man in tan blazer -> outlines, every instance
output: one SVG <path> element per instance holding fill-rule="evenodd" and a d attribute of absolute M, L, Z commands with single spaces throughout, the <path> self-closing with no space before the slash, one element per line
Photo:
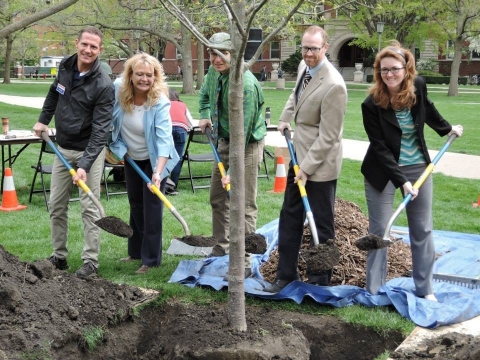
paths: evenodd
<path fill-rule="evenodd" d="M 290 163 L 287 179 L 287 185 L 279 221 L 279 237 L 278 242 L 279 260 L 275 282 L 263 290 L 275 293 L 281 290 L 292 281 L 300 279 L 297 270 L 299 252 L 302 240 L 305 211 L 297 183 L 300 178 L 305 186 L 315 222 L 320 243 L 324 243 L 329 239 L 335 239 L 334 210 L 337 180 L 341 169 L 342 159 L 342 133 L 347 101 L 347 92 L 344 80 L 337 70 L 328 60 L 325 55 L 328 49 L 327 34 L 323 28 L 316 26 L 310 26 L 303 35 L 301 48 L 303 59 L 299 66 L 296 85 L 285 106 L 280 118 L 278 129 L 282 134 L 285 128 L 291 130 L 290 123 L 295 121 L 295 134 L 293 143 L 297 161 L 300 168 L 297 178 Z M 308 283 L 325 286 L 330 284 L 332 269 L 320 273 L 311 274 L 307 268 Z"/>

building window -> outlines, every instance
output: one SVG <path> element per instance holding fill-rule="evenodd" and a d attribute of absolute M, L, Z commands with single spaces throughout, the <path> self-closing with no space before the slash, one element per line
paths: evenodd
<path fill-rule="evenodd" d="M 280 42 L 274 41 L 273 40 L 270 44 L 270 59 L 279 59 L 280 57 Z"/>
<path fill-rule="evenodd" d="M 454 56 L 455 48 L 454 50 L 454 45 L 452 40 L 448 40 L 447 43 L 445 51 L 447 60 L 448 59 L 452 59 Z"/>
<path fill-rule="evenodd" d="M 480 49 L 476 49 L 478 50 L 472 50 L 471 55 L 472 59 L 480 59 Z"/>

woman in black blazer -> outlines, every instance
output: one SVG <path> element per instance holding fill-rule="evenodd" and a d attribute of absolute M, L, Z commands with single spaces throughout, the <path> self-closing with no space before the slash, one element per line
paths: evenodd
<path fill-rule="evenodd" d="M 410 51 L 401 47 L 397 41 L 377 53 L 374 65 L 374 84 L 369 90 L 369 95 L 362 104 L 363 123 L 370 143 L 361 168 L 365 181 L 365 190 L 369 216 L 369 232 L 382 237 L 388 222 L 393 213 L 393 201 L 396 188 L 400 188 L 403 195 L 412 194 L 412 200 L 406 208 L 412 254 L 413 276 L 417 295 L 433 301 L 438 301 L 433 293 L 432 280 L 435 253 L 432 232 L 432 197 L 433 191 L 431 175 L 424 182 L 420 191 L 412 186 L 431 161 L 424 138 L 424 129 L 425 123 L 441 136 L 453 134 L 461 137 L 463 130 L 461 125 L 452 126 L 439 114 L 433 103 L 428 99 L 425 79 L 416 76 L 415 59 Z M 376 294 L 381 286 L 386 283 L 387 263 L 387 248 L 369 251 L 367 257 L 367 277 L 366 289 L 372 294 Z"/>

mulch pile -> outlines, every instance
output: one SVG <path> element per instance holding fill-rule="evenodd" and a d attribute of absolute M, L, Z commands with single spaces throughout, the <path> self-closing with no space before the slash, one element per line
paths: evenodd
<path fill-rule="evenodd" d="M 368 234 L 368 219 L 358 206 L 351 202 L 337 198 L 335 204 L 335 225 L 336 237 L 335 242 L 340 251 L 340 259 L 337 265 L 333 269 L 332 285 L 352 285 L 361 287 L 365 287 L 366 279 L 366 258 L 367 252 L 359 250 L 354 244 L 357 239 Z M 400 241 L 398 241 L 389 247 L 388 254 L 388 265 L 387 280 L 403 276 L 407 276 L 412 267 L 410 246 Z M 269 282 L 274 282 L 275 278 L 278 261 L 278 252 L 275 248 L 271 253 L 269 259 L 261 268 L 261 272 L 265 280 Z M 304 230 L 304 239 L 302 245 L 302 250 L 309 249 L 311 237 L 310 231 L 307 225 Z M 303 282 L 306 281 L 306 263 L 300 256 L 298 269 Z"/>

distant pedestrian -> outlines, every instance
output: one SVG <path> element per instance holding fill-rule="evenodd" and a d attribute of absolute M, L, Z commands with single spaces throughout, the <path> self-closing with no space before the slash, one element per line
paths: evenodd
<path fill-rule="evenodd" d="M 182 77 L 183 79 L 183 73 L 182 69 L 180 65 L 178 65 L 177 68 L 177 73 L 181 79 Z"/>
<path fill-rule="evenodd" d="M 281 68 L 278 68 L 278 78 L 281 79 L 283 78 L 283 72 Z"/>
<path fill-rule="evenodd" d="M 260 81 L 262 81 L 263 82 L 267 80 L 266 71 L 266 65 L 264 65 L 261 70 Z"/>
<path fill-rule="evenodd" d="M 35 68 L 34 72 L 36 80 L 37 79 L 38 81 L 38 71 L 39 73 L 38 68 Z"/>

